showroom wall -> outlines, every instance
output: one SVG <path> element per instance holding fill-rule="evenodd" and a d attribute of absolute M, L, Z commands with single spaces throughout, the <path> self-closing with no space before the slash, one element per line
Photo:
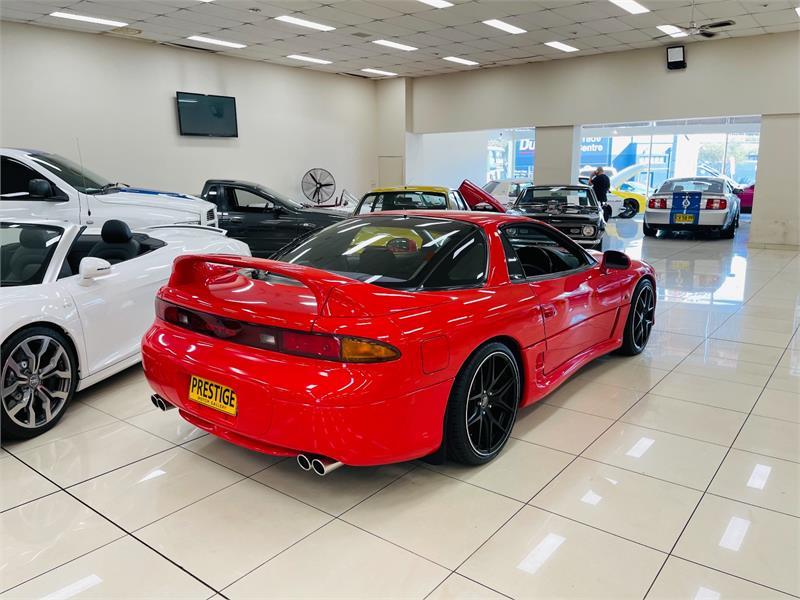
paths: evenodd
<path fill-rule="evenodd" d="M 486 165 L 486 150 L 490 132 L 486 131 L 475 132 L 466 132 L 422 135 L 416 134 L 407 134 L 406 151 L 406 183 L 424 185 L 443 185 L 457 188 L 465 178 L 481 185 L 485 183 Z"/>
<path fill-rule="evenodd" d="M 376 177 L 375 133 L 372 126 L 376 118 L 376 90 L 372 81 L 190 51 L 94 34 L 88 34 L 3 22 L 0 28 L 0 48 L 2 73 L 0 142 L 3 146 L 40 148 L 78 159 L 75 139 L 79 137 L 84 166 L 116 181 L 198 194 L 206 178 L 222 177 L 254 180 L 295 196 L 300 195 L 299 181 L 306 170 L 315 166 L 329 169 L 337 180 L 337 188 L 360 194 L 373 185 Z M 181 137 L 178 132 L 174 92 L 183 91 L 236 96 L 240 137 L 233 139 Z"/>

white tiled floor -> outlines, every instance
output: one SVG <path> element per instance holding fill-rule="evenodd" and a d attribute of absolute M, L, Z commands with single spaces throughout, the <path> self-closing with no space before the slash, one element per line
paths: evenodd
<path fill-rule="evenodd" d="M 148 389 L 138 366 L 80 394 L 61 423 L 45 435 L 25 443 L 8 443 L 0 454 L 0 598 L 212 598 L 584 598 L 713 599 L 787 598 L 800 593 L 800 262 L 797 253 L 747 248 L 747 222 L 733 242 L 677 236 L 664 239 L 621 238 L 612 220 L 607 245 L 650 260 L 658 270 L 658 322 L 647 351 L 634 359 L 611 356 L 596 361 L 541 403 L 522 412 L 506 450 L 496 461 L 480 468 L 417 462 L 371 469 L 340 469 L 324 479 L 300 471 L 292 462 L 249 452 L 196 430 L 171 413 L 162 414 L 150 406 Z"/>

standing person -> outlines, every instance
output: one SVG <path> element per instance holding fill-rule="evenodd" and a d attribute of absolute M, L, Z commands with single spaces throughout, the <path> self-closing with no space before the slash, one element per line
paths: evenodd
<path fill-rule="evenodd" d="M 611 186 L 609 177 L 605 175 L 603 167 L 599 166 L 595 171 L 590 179 L 590 183 L 600 204 L 605 205 L 607 201 L 607 194 Z"/>

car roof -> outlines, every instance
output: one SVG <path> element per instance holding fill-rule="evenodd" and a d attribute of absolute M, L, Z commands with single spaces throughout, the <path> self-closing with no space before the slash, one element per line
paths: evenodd
<path fill-rule="evenodd" d="M 450 188 L 439 186 L 392 186 L 389 187 L 374 188 L 370 193 L 402 192 L 404 191 L 421 192 L 427 192 L 445 194 L 449 194 Z"/>
<path fill-rule="evenodd" d="M 664 183 L 668 182 L 679 181 L 724 181 L 728 178 L 720 176 L 688 176 L 686 177 L 675 177 L 667 179 Z"/>
<path fill-rule="evenodd" d="M 592 189 L 591 186 L 579 184 L 553 184 L 551 185 L 538 185 L 528 186 L 534 189 L 548 189 L 559 188 L 566 189 L 585 190 Z"/>

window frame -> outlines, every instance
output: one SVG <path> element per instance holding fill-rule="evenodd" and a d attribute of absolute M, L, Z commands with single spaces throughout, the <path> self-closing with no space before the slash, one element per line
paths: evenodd
<path fill-rule="evenodd" d="M 52 198 L 58 198 L 61 203 L 69 200 L 69 196 L 65 193 L 48 177 L 29 165 L 12 156 L 2 155 L 0 158 L 0 170 L 4 170 L 2 163 L 7 161 L 23 167 L 36 174 L 33 179 L 42 179 L 48 181 L 54 191 L 55 195 L 50 198 L 32 198 L 28 192 L 26 191 L 24 196 L 17 196 L 7 197 L 2 195 L 2 187 L 0 184 L 0 203 L 17 201 L 20 202 L 57 202 Z"/>
<path fill-rule="evenodd" d="M 579 244 L 564 234 L 557 230 L 542 226 L 536 223 L 518 222 L 502 224 L 498 229 L 501 239 L 501 245 L 503 250 L 509 282 L 513 284 L 524 283 L 534 283 L 564 277 L 586 271 L 596 266 L 598 262 Z M 562 246 L 569 250 L 577 252 L 587 262 L 575 268 L 548 274 L 533 276 L 529 276 L 519 279 L 513 279 L 508 268 L 508 257 L 506 253 L 506 244 L 517 253 L 505 231 L 508 227 L 531 227 L 540 231 L 546 236 L 558 241 L 565 241 Z M 520 260 L 517 254 L 517 260 Z"/>

